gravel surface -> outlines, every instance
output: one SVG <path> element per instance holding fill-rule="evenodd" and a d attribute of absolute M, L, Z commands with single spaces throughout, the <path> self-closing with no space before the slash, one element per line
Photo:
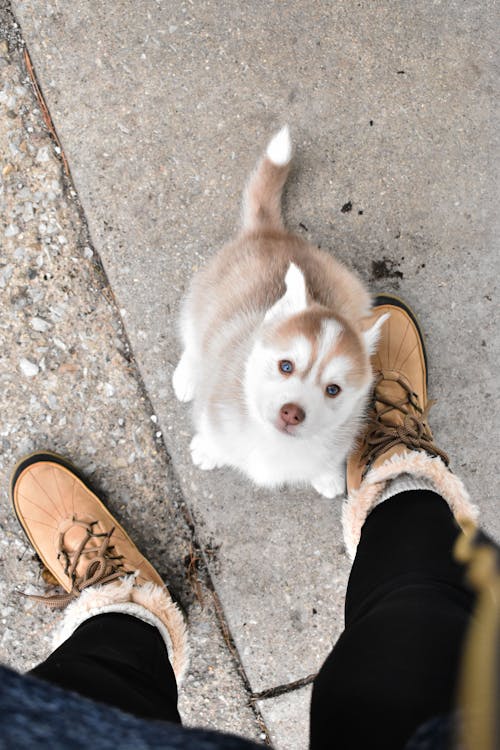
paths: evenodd
<path fill-rule="evenodd" d="M 29 451 L 46 448 L 66 455 L 80 466 L 140 547 L 171 586 L 188 615 L 193 653 L 185 690 L 181 694 L 180 706 L 185 722 L 239 732 L 254 738 L 264 737 L 255 713 L 248 706 L 248 694 L 219 627 L 209 581 L 201 560 L 189 565 L 200 553 L 194 547 L 183 501 L 154 415 L 132 355 L 112 293 L 91 242 L 72 186 L 64 173 L 59 151 L 45 125 L 24 64 L 18 30 L 6 7 L 0 7 L 0 400 L 2 417 L 0 421 L 0 563 L 4 572 L 0 584 L 0 661 L 21 671 L 30 669 L 50 652 L 51 628 L 62 615 L 19 595 L 20 591 L 31 593 L 46 590 L 40 567 L 11 510 L 8 495 L 9 475 L 17 460 Z"/>

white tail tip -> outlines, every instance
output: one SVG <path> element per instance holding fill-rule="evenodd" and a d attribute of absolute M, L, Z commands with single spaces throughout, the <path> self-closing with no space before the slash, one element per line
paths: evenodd
<path fill-rule="evenodd" d="M 268 145 L 266 153 L 269 160 L 274 164 L 278 166 L 283 166 L 289 163 L 292 155 L 292 145 L 288 125 L 285 125 L 271 140 Z"/>

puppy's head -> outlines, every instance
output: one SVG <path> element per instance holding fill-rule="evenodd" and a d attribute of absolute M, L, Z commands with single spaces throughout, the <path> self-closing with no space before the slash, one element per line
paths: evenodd
<path fill-rule="evenodd" d="M 376 346 L 380 328 L 387 316 L 382 316 L 366 331 L 358 331 L 346 321 L 339 318 L 326 308 L 314 303 L 308 304 L 305 278 L 297 266 L 290 264 L 285 280 L 286 292 L 267 313 L 247 362 L 245 374 L 245 392 L 249 411 L 255 419 L 285 434 L 305 438 L 341 427 L 366 397 L 372 380 L 369 358 Z"/>

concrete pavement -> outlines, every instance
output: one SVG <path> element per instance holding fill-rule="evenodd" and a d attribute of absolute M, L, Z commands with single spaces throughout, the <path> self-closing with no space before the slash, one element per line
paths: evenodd
<path fill-rule="evenodd" d="M 437 439 L 452 454 L 454 466 L 482 508 L 485 528 L 500 538 L 495 466 L 499 440 L 496 364 L 500 348 L 494 301 L 498 292 L 497 199 L 498 138 L 494 125 L 499 60 L 495 57 L 498 22 L 495 3 L 306 2 L 266 3 L 119 1 L 112 3 L 16 0 L 12 3 L 72 173 L 96 253 L 102 261 L 182 492 L 208 556 L 209 570 L 252 693 L 285 688 L 285 694 L 257 702 L 277 748 L 306 748 L 308 687 L 286 692 L 285 686 L 315 673 L 342 627 L 342 601 L 349 565 L 341 543 L 340 506 L 307 492 L 259 492 L 227 469 L 205 474 L 192 467 L 187 450 L 191 432 L 188 409 L 176 403 L 169 383 L 179 352 L 174 328 L 179 302 L 192 274 L 236 230 L 243 184 L 271 133 L 287 121 L 296 144 L 295 166 L 284 203 L 288 224 L 356 269 L 375 291 L 397 291 L 419 312 L 429 345 L 431 396 L 439 400 L 431 415 Z"/>

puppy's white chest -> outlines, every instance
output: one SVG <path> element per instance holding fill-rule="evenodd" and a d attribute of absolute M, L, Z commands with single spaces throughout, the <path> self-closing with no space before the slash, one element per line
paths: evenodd
<path fill-rule="evenodd" d="M 324 466 L 326 457 L 326 450 L 319 445 L 317 440 L 302 440 L 296 437 L 279 433 L 273 434 L 273 430 L 252 427 L 245 435 L 239 438 L 235 434 L 232 440 L 228 441 L 227 448 L 231 443 L 232 449 L 228 462 L 248 475 L 253 481 L 262 486 L 270 486 L 311 481 Z"/>

